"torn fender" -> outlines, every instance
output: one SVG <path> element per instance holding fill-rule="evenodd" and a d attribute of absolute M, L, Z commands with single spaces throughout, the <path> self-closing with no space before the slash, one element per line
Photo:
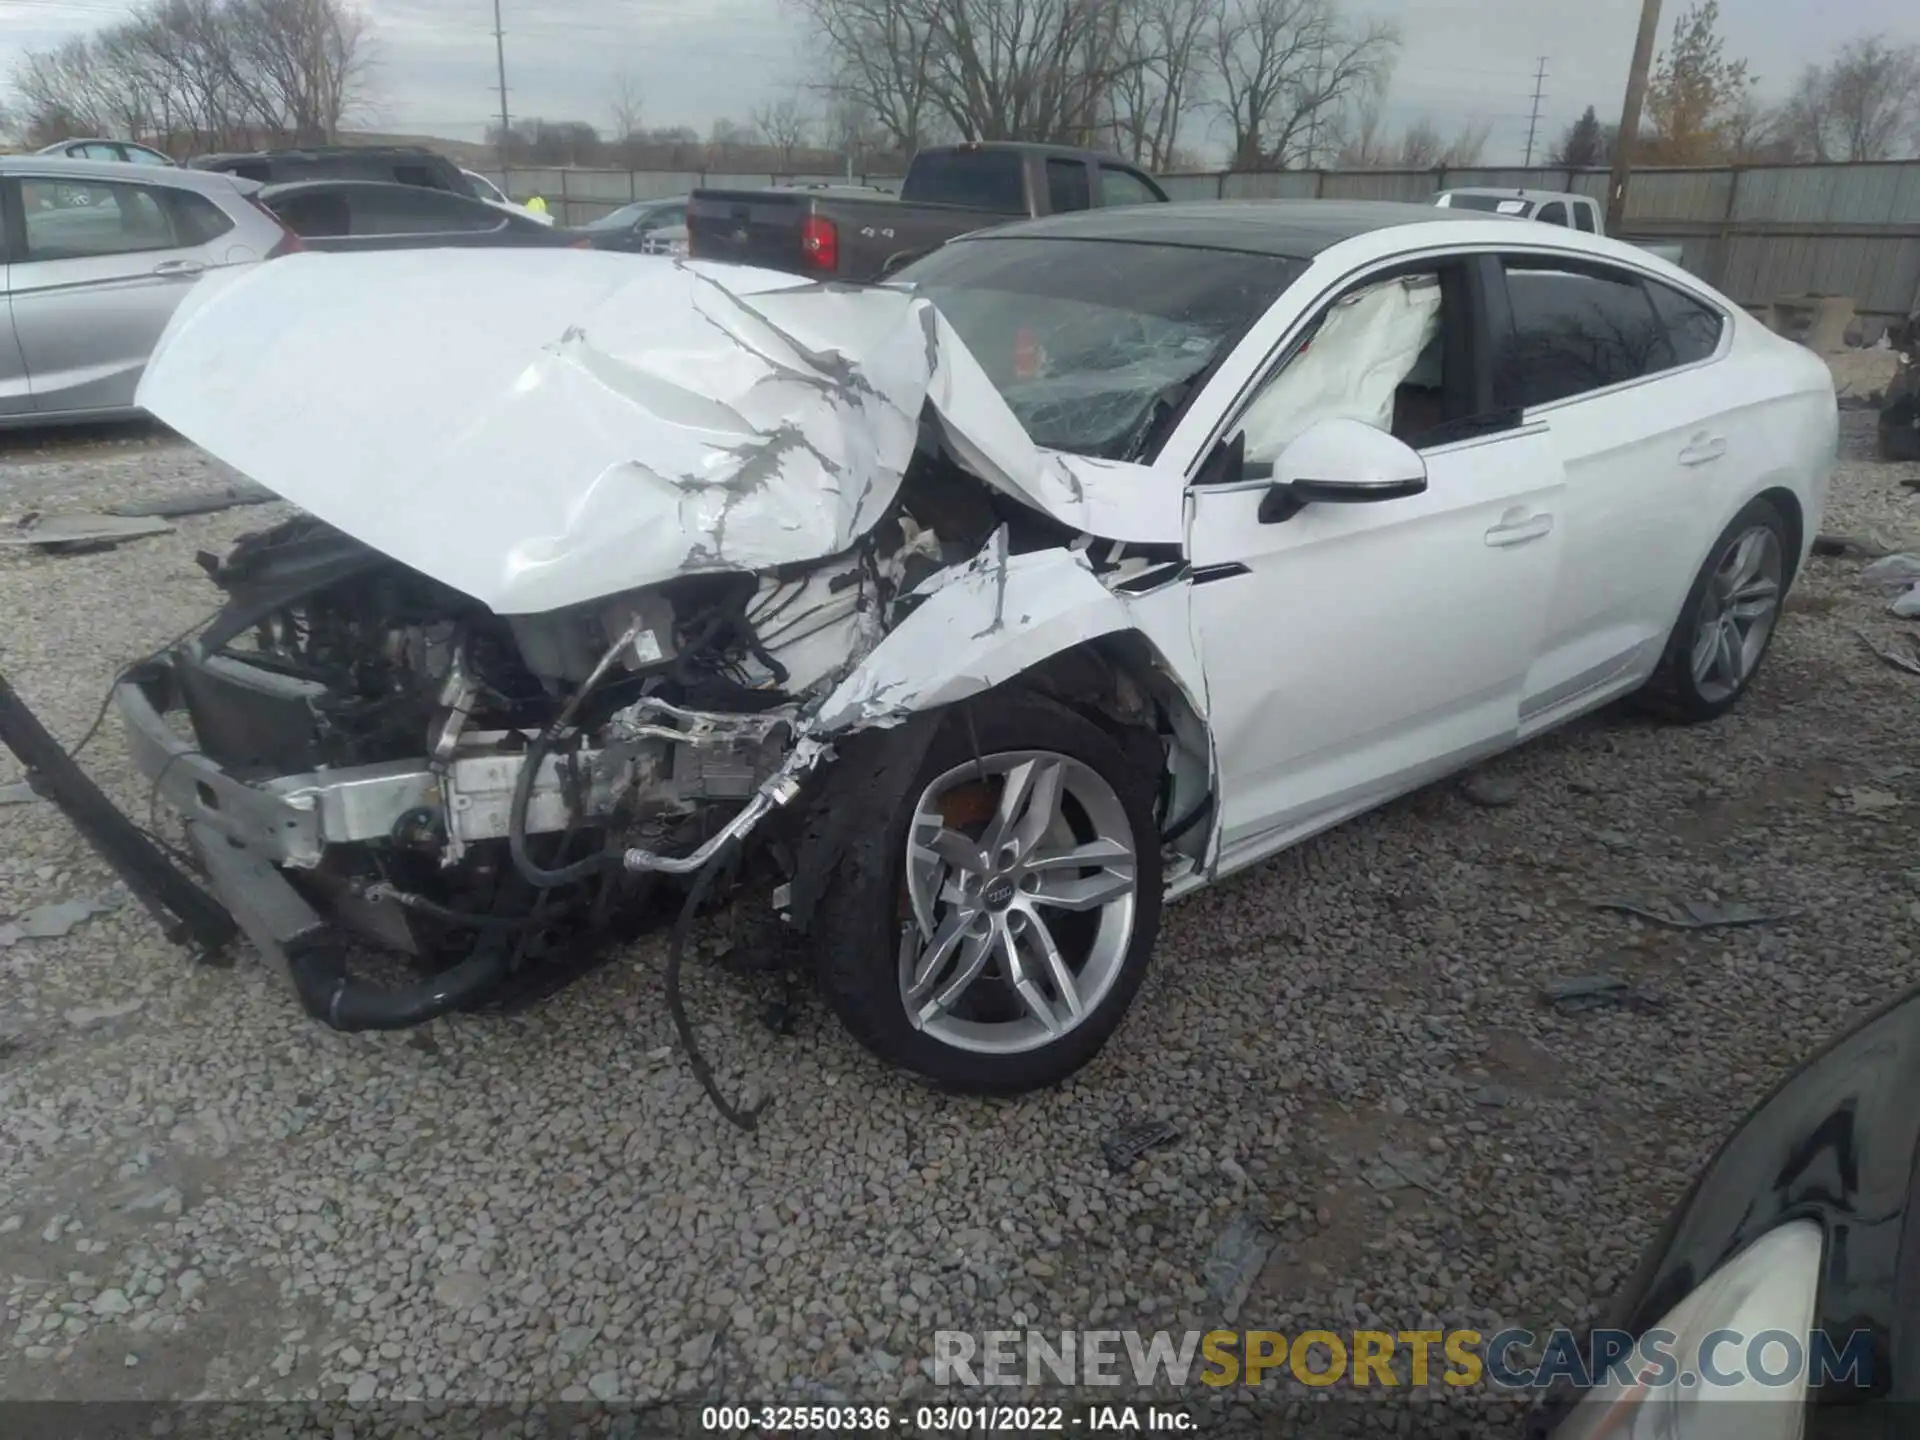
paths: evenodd
<path fill-rule="evenodd" d="M 1088 467 L 1038 449 L 931 303 L 901 288 L 830 286 L 774 271 L 591 251 L 469 249 L 358 254 L 302 253 L 204 278 L 176 312 L 146 368 L 137 398 L 142 407 L 220 460 L 343 532 L 505 614 L 541 613 L 704 570 L 756 571 L 842 553 L 876 524 L 897 493 L 930 399 L 949 437 L 986 482 L 1075 529 L 1114 539 L 1177 540 L 1181 489 L 1142 467 Z"/>
<path fill-rule="evenodd" d="M 981 553 L 965 564 L 930 578 L 916 593 L 926 596 L 826 697 L 806 728 L 819 736 L 883 725 L 987 691 L 1074 645 L 1122 631 L 1139 631 L 1168 664 L 1170 676 L 1205 715 L 1198 662 L 1186 640 L 1185 585 L 1176 585 L 1140 603 L 1111 591 L 1095 576 L 1083 553 L 1056 548 L 1008 555 L 1004 527 Z"/>

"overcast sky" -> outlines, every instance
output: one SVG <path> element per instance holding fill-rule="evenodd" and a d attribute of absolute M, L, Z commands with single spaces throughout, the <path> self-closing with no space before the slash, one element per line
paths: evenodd
<path fill-rule="evenodd" d="M 780 98 L 809 81 L 805 33 L 782 0 L 571 0 L 563 7 L 503 0 L 510 105 L 513 115 L 584 119 L 605 129 L 616 75 L 630 73 L 642 92 L 645 124 L 707 126 L 723 115 L 745 120 L 756 105 Z M 1524 148 L 1536 66 L 1547 59 L 1540 133 L 1550 139 L 1588 104 L 1615 119 L 1638 14 L 1638 0 L 1348 0 L 1355 10 L 1400 22 L 1406 40 L 1388 116 L 1397 126 L 1425 113 L 1447 129 L 1484 120 L 1493 124 L 1489 161 L 1518 161 Z M 376 107 L 366 127 L 479 141 L 497 105 L 492 0 L 362 0 L 374 35 Z M 1920 6 L 1909 0 L 1722 0 L 1722 23 L 1731 53 L 1746 56 L 1767 93 L 1783 92 L 1807 60 L 1823 57 L 1852 36 L 1877 32 L 1920 42 Z M 125 0 L 0 0 L 0 77 L 22 53 L 95 28 L 132 8 Z M 1666 0 L 1662 39 L 1685 0 Z"/>

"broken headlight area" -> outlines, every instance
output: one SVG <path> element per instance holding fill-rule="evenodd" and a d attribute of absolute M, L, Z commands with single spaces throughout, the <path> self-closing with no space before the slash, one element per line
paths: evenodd
<path fill-rule="evenodd" d="M 264 956 L 285 971 L 313 1015 L 342 1029 L 397 1028 L 565 982 L 612 938 L 627 938 L 674 913 L 685 880 L 723 861 L 763 868 L 770 889 L 792 865 L 767 817 L 790 804 L 829 748 L 807 732 L 812 708 L 910 611 L 920 581 L 979 552 L 1013 509 L 1038 544 L 1056 542 L 1050 526 L 965 479 L 930 451 L 917 460 L 889 516 L 848 553 L 758 573 L 702 572 L 551 613 L 505 616 L 310 517 L 299 517 L 200 560 L 228 602 L 199 636 L 129 673 L 116 694 L 134 758 L 158 797 L 180 814 L 213 887 Z M 356 942 L 408 956 L 421 977 L 413 986 L 379 990 L 353 978 L 347 958 Z"/>

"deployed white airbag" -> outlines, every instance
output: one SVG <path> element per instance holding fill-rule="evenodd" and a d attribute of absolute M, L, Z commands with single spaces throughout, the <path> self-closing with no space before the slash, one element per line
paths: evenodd
<path fill-rule="evenodd" d="M 1318 330 L 1249 407 L 1244 427 L 1247 459 L 1271 462 L 1298 435 L 1323 419 L 1348 418 L 1391 431 L 1396 391 L 1406 381 L 1438 332 L 1442 292 L 1435 276 L 1412 276 L 1386 281 L 1345 296 L 1332 307 Z"/>

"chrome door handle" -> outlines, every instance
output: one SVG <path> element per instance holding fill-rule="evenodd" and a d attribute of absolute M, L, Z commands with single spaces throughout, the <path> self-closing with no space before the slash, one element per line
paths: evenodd
<path fill-rule="evenodd" d="M 1485 543 L 1490 546 L 1503 547 L 1515 545 L 1543 537 L 1550 533 L 1553 526 L 1553 517 L 1548 514 L 1539 514 L 1503 523 L 1488 530 L 1485 535 Z"/>
<path fill-rule="evenodd" d="M 1722 436 L 1702 435 L 1696 437 L 1680 452 L 1679 461 L 1682 465 L 1693 466 L 1708 463 L 1723 456 L 1726 450 L 1726 440 Z"/>
<path fill-rule="evenodd" d="M 185 278 L 196 277 L 207 268 L 204 263 L 193 260 L 168 260 L 154 265 L 152 273 L 157 276 Z"/>

